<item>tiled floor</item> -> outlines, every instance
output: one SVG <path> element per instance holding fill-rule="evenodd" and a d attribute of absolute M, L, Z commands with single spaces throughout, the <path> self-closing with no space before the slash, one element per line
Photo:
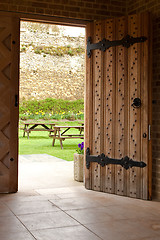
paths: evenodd
<path fill-rule="evenodd" d="M 0 194 L 0 240 L 80 240 L 96 240 L 100 239 L 107 240 L 160 240 L 160 202 L 150 201 L 144 201 L 97 192 L 86 190 L 82 183 L 73 181 L 73 162 L 68 162 L 46 155 L 32 155 L 27 156 L 21 156 L 20 160 L 19 181 L 19 192 L 15 194 Z"/>

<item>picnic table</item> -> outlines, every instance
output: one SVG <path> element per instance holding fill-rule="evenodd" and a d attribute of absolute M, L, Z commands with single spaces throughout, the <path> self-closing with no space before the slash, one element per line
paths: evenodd
<path fill-rule="evenodd" d="M 64 141 L 66 139 L 74 139 L 78 138 L 83 139 L 84 137 L 83 130 L 84 132 L 84 126 L 53 126 L 53 128 L 52 135 L 50 132 L 50 137 L 54 138 L 53 139 L 52 146 L 54 146 L 56 138 L 57 139 L 60 141 L 61 149 L 63 149 L 63 146 L 62 141 Z M 70 134 L 67 132 L 71 129 L 77 129 L 79 130 L 79 134 Z"/>
<path fill-rule="evenodd" d="M 53 130 L 53 126 L 55 126 L 55 123 L 41 122 L 26 122 L 22 123 L 24 124 L 24 129 L 23 127 L 24 134 L 23 132 L 23 137 L 25 137 L 25 133 L 27 133 L 27 136 L 29 140 L 29 133 L 32 131 L 48 131 L 50 134 Z M 40 126 L 41 126 L 41 128 L 36 128 Z"/>

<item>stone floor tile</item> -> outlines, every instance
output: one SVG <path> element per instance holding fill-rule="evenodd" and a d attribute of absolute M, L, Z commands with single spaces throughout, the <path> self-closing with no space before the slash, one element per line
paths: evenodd
<path fill-rule="evenodd" d="M 71 193 L 74 191 L 72 189 L 68 187 L 63 187 L 65 188 L 61 187 L 60 188 L 56 188 L 42 189 L 38 189 L 36 190 L 38 194 L 39 193 L 41 195 L 43 195 L 56 194 L 56 195 L 60 193 Z"/>
<path fill-rule="evenodd" d="M 78 198 L 71 198 L 55 200 L 50 200 L 51 202 L 63 210 L 82 209 L 85 208 L 92 208 L 99 207 L 100 204 L 93 199 L 89 198 L 84 198 L 80 197 Z"/>
<path fill-rule="evenodd" d="M 146 239 L 147 238 L 157 238 L 158 236 L 157 232 L 150 228 L 149 228 L 139 221 L 129 220 L 111 220 L 113 221 L 102 222 L 104 223 L 86 224 L 85 226 L 96 234 L 103 239 L 106 239 L 106 236 L 108 237 L 107 239 L 115 239 L 122 240 L 120 239 L 127 240 L 138 240 L 142 238 Z"/>
<path fill-rule="evenodd" d="M 25 231 L 26 232 L 22 231 L 24 232 L 13 232 L 15 233 L 11 232 L 0 232 L 0 239 L 5 240 L 35 240 L 35 239 L 29 232 Z"/>
<path fill-rule="evenodd" d="M 9 198 L 5 199 L 4 203 L 8 204 L 12 202 L 12 203 L 16 203 L 18 204 L 20 202 L 24 202 L 39 201 L 44 201 L 48 200 L 48 197 L 40 195 L 35 195 L 37 196 L 20 196 L 17 198 Z M 51 195 L 52 197 L 52 199 L 60 199 L 59 197 L 55 195 Z"/>
<path fill-rule="evenodd" d="M 79 192 L 79 193 L 82 193 L 87 191 L 86 188 L 84 187 L 84 183 L 83 182 L 77 182 L 79 184 L 75 186 L 71 186 L 69 187 L 72 192 Z M 76 181 L 75 181 L 76 182 Z"/>
<path fill-rule="evenodd" d="M 141 224 L 143 227 L 143 228 L 148 229 L 146 230 L 151 232 L 152 231 L 159 236 L 159 240 L 160 238 L 160 214 L 159 217 L 156 219 L 155 217 L 154 220 L 148 221 L 142 221 Z"/>
<path fill-rule="evenodd" d="M 160 238 L 160 236 L 157 236 L 153 237 L 149 237 L 145 238 L 147 237 L 143 238 L 138 239 L 140 240 L 159 240 Z"/>
<path fill-rule="evenodd" d="M 61 228 L 49 229 L 42 230 L 32 231 L 33 234 L 37 240 L 99 240 L 100 238 L 93 233 L 89 231 L 89 230 L 82 226 L 74 226 L 70 227 L 65 227 Z"/>
<path fill-rule="evenodd" d="M 160 240 L 160 202 L 151 201 L 147 201 L 94 191 L 90 190 L 86 190 L 83 183 L 78 183 L 73 180 L 73 163 L 69 167 L 68 163 L 55 161 L 55 165 L 51 164 L 43 157 L 40 164 L 35 162 L 34 157 L 26 161 L 24 166 L 20 169 L 19 192 L 14 194 L 0 194 L 0 239 L 5 240 L 30 240 L 34 239 L 41 240 L 57 240 L 61 239 L 80 240 L 88 240 L 99 239 L 97 236 L 104 240 Z M 50 171 L 44 181 L 43 176 Z M 32 231 L 34 237 L 26 228 Z M 67 175 L 63 174 L 62 167 Z M 36 169 L 40 166 L 39 173 Z M 17 214 L 17 218 L 13 214 Z M 37 173 L 35 177 L 35 172 Z M 54 167 L 54 176 L 53 174 Z"/>
<path fill-rule="evenodd" d="M 83 185 L 84 190 L 83 188 L 83 191 L 77 191 L 69 193 L 57 193 L 56 195 L 61 198 L 63 199 L 66 198 L 72 198 L 85 197 L 93 199 L 93 198 L 95 199 L 104 198 L 106 200 L 110 200 L 110 195 L 112 194 L 108 194 L 100 192 L 90 190 L 86 190 Z"/>
<path fill-rule="evenodd" d="M 58 193 L 57 196 L 62 199 L 73 198 L 84 197 L 88 197 L 88 194 L 84 192 L 73 192 L 71 193 Z"/>
<path fill-rule="evenodd" d="M 104 206 L 102 207 L 106 207 L 111 206 L 109 207 L 116 206 L 117 205 L 121 207 L 121 203 L 120 205 L 118 202 L 111 198 L 107 196 L 101 195 L 102 196 L 98 196 L 90 197 L 91 198 L 95 200 L 95 201 L 99 203 L 99 205 Z M 122 208 L 124 205 L 123 203 Z"/>
<path fill-rule="evenodd" d="M 101 208 L 93 208 L 85 209 L 71 210 L 67 210 L 66 213 L 68 214 L 78 221 L 82 224 L 93 223 L 103 222 L 108 220 L 112 220 L 111 216 L 109 216 L 109 215 L 105 213 L 105 208 L 103 207 L 99 207 Z"/>
<path fill-rule="evenodd" d="M 19 199 L 23 197 L 25 198 L 26 197 L 38 196 L 39 194 L 34 190 L 28 190 L 26 191 L 19 191 L 15 193 L 9 194 L 0 194 L 0 201 L 2 202 L 6 202 L 8 200 L 15 200 Z"/>
<path fill-rule="evenodd" d="M 155 217 L 159 218 L 159 215 L 155 216 L 155 215 L 152 211 L 142 210 L 141 207 L 137 208 L 138 207 L 134 208 L 134 206 L 130 206 L 124 205 L 122 208 L 122 205 L 116 205 L 112 204 L 114 205 L 105 207 L 105 213 L 109 215 L 114 219 L 120 219 L 118 220 L 129 219 L 135 219 L 135 221 L 138 220 L 154 220 Z"/>
<path fill-rule="evenodd" d="M 87 191 L 79 191 L 81 192 L 77 191 L 68 193 L 63 192 L 65 193 L 57 193 L 56 195 L 61 198 L 72 198 L 81 196 L 84 197 L 92 198 L 99 197 L 98 192 L 91 191 L 85 190 Z"/>
<path fill-rule="evenodd" d="M 26 230 L 22 223 L 14 216 L 10 216 L 12 217 L 0 217 L 0 233 L 5 232 L 11 232 L 9 233 L 15 232 L 24 231 Z"/>
<path fill-rule="evenodd" d="M 0 217 L 3 217 L 14 216 L 14 215 L 4 203 L 0 202 Z"/>
<path fill-rule="evenodd" d="M 50 199 L 56 200 L 61 199 L 59 196 L 53 193 L 49 194 L 50 193 L 43 195 L 39 195 L 42 197 L 47 200 L 52 200 Z"/>
<path fill-rule="evenodd" d="M 22 215 L 18 216 L 18 217 L 22 223 L 26 226 L 26 228 L 30 230 L 34 230 L 50 228 L 62 227 L 69 226 L 79 225 L 79 223 L 65 213 L 61 211 L 57 212 L 42 213 L 32 214 Z"/>
<path fill-rule="evenodd" d="M 115 225 L 112 220 L 110 221 L 108 221 L 99 223 L 85 224 L 85 228 L 86 227 L 90 230 L 96 234 L 101 238 L 104 240 L 130 240 L 128 234 L 126 237 L 125 234 L 123 231 L 119 231 Z"/>
<path fill-rule="evenodd" d="M 12 211 L 15 215 L 19 215 L 35 213 L 41 213 L 55 211 L 59 211 L 59 208 L 58 208 L 52 203 L 46 200 L 44 201 L 23 201 L 11 202 L 13 201 L 6 202 L 7 205 Z"/>

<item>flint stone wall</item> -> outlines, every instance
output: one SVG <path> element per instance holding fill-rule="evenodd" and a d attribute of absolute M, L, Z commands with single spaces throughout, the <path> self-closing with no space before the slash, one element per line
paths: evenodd
<path fill-rule="evenodd" d="M 21 26 L 21 42 L 20 65 L 20 100 L 25 99 L 40 99 L 51 98 L 73 100 L 80 99 L 84 98 L 84 86 L 85 64 L 85 57 L 83 53 L 79 55 L 70 56 L 70 55 L 59 56 L 55 56 L 48 54 L 35 54 L 33 46 L 65 46 L 80 47 L 84 48 L 84 36 L 75 37 L 71 37 L 63 35 L 63 31 L 55 32 L 48 28 L 46 32 L 46 24 L 42 24 L 38 29 L 34 30 L 34 26 L 31 26 L 32 23 L 27 23 L 23 22 Z"/>

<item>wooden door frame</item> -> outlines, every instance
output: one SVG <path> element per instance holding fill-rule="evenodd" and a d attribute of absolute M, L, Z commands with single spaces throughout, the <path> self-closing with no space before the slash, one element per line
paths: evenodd
<path fill-rule="evenodd" d="M 91 22 L 90 20 L 76 19 L 69 18 L 65 17 L 61 17 L 51 16 L 37 14 L 23 13 L 10 12 L 6 11 L 1 11 L 0 9 L 0 15 L 3 16 L 13 17 L 17 18 L 21 21 L 32 21 L 42 23 L 52 24 L 57 25 L 71 26 L 78 27 L 86 27 L 87 23 Z"/>
<path fill-rule="evenodd" d="M 0 15 L 6 17 L 10 17 L 14 19 L 13 22 L 17 22 L 18 24 L 15 29 L 13 38 L 14 37 L 18 35 L 17 34 L 19 35 L 18 40 L 19 40 L 16 46 L 16 50 L 14 50 L 13 57 L 13 61 L 17 63 L 16 64 L 14 68 L 12 73 L 14 82 L 14 88 L 16 92 L 16 93 L 19 97 L 19 85 L 20 55 L 20 22 L 22 21 L 35 22 L 45 24 L 50 24 L 68 26 L 78 27 L 82 27 L 86 28 L 86 26 L 89 21 L 59 17 L 45 16 L 36 14 L 14 13 L 2 11 L 0 11 Z M 11 150 L 13 153 L 13 159 L 15 159 L 15 161 L 10 163 L 13 165 L 11 169 L 9 184 L 10 189 L 9 193 L 17 192 L 18 190 L 18 152 L 19 154 L 18 147 L 19 143 L 18 142 L 18 133 L 17 114 L 19 117 L 19 101 L 18 103 L 18 107 L 16 113 L 16 115 L 14 114 L 15 108 L 12 108 L 11 111 L 13 117 L 11 125 L 12 130 L 11 132 L 11 136 L 12 140 L 10 144 Z M 17 53 L 18 55 L 18 61 L 17 58 Z M 13 105 L 14 103 L 14 98 L 13 100 Z M 17 78 L 18 75 L 18 80 Z"/>
<path fill-rule="evenodd" d="M 0 15 L 3 16 L 14 17 L 20 20 L 18 21 L 29 21 L 34 22 L 51 24 L 69 26 L 82 27 L 86 28 L 87 24 L 92 21 L 87 20 L 75 19 L 67 18 L 63 17 L 49 16 L 44 16 L 39 14 L 19 13 L 10 12 L 4 11 L 0 11 Z M 86 65 L 86 69 L 85 78 L 85 92 L 84 96 L 85 100 L 85 128 L 84 132 L 87 139 L 86 140 L 86 146 L 89 146 L 90 141 L 92 141 L 91 126 L 90 127 L 91 122 L 89 120 L 91 116 L 92 112 L 92 107 L 91 107 L 93 103 L 91 101 L 93 92 L 92 85 L 92 84 L 87 82 L 87 75 L 92 74 L 93 69 L 90 69 L 88 65 Z M 149 197 L 151 200 L 152 190 L 152 147 L 151 140 L 149 145 L 150 153 L 150 158 L 149 165 L 150 163 L 149 172 Z M 85 178 L 89 178 L 88 174 L 89 172 L 85 167 Z M 87 98 L 91 99 L 89 101 L 91 105 L 89 106 L 86 105 L 86 100 Z M 149 111 L 152 112 L 152 105 L 150 102 L 149 107 Z M 150 83 L 150 92 L 149 94 L 152 99 L 151 88 L 151 80 Z M 150 124 L 152 121 L 152 117 L 150 114 L 149 119 Z M 85 35 L 85 42 L 87 42 L 87 32 Z M 17 82 L 18 86 L 15 86 L 19 89 L 19 78 Z M 150 70 L 150 79 L 152 79 L 152 74 Z M 90 89 L 90 91 L 86 93 L 86 89 Z M 151 49 L 150 54 L 152 57 L 152 51 Z M 87 189 L 91 188 L 88 186 L 86 186 Z M 18 134 L 18 126 L 16 130 Z M 19 65 L 17 70 L 19 71 Z M 86 64 L 86 60 L 85 59 L 85 64 Z M 89 31 L 88 34 L 90 34 Z M 16 30 L 15 33 L 17 32 Z"/>

